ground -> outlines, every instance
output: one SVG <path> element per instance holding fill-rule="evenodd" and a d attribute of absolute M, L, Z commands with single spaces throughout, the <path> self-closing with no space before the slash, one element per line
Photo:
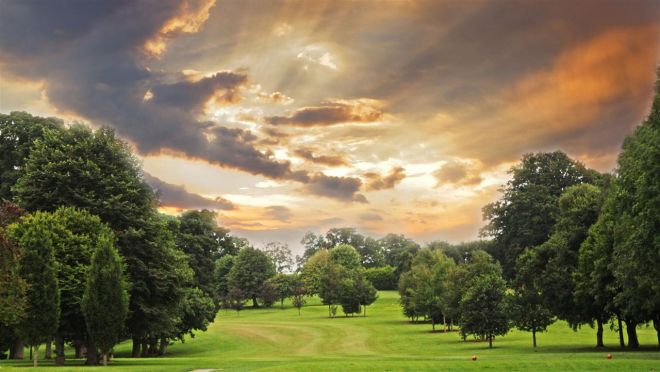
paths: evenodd
<path fill-rule="evenodd" d="M 604 342 L 610 347 L 603 349 L 595 349 L 595 331 L 587 326 L 576 333 L 561 322 L 550 327 L 549 332 L 538 335 L 538 352 L 533 351 L 531 333 L 516 331 L 495 339 L 493 349 L 489 349 L 486 342 L 462 342 L 457 333 L 431 333 L 431 324 L 412 324 L 402 315 L 397 293 L 380 291 L 377 303 L 367 309 L 367 317 L 327 318 L 327 308 L 316 299 L 311 299 L 299 317 L 297 309 L 286 303 L 284 310 L 278 308 L 253 310 L 247 309 L 240 312 L 222 310 L 207 332 L 170 347 L 167 357 L 138 359 L 125 358 L 130 351 L 130 343 L 124 343 L 116 348 L 118 356 L 109 368 L 113 370 L 138 371 L 190 371 L 196 369 L 283 371 L 296 370 L 332 371 L 343 370 L 411 370 L 459 370 L 478 369 L 501 370 L 541 370 L 564 371 L 575 370 L 660 371 L 660 358 L 654 328 L 642 327 L 638 330 L 642 349 L 638 351 L 619 350 L 617 334 L 607 329 Z M 31 365 L 30 360 L 20 361 L 0 361 L 0 371 L 17 370 Z M 87 371 L 104 367 L 80 367 L 82 361 L 67 360 L 71 368 L 57 368 L 59 370 Z M 44 369 L 52 370 L 52 361 L 43 361 Z M 611 360 L 607 359 L 608 352 L 614 356 Z M 470 359 L 474 355 L 478 356 L 476 362 Z"/>

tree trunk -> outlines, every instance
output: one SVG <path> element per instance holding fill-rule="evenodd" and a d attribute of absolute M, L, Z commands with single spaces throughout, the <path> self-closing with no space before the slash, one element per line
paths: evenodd
<path fill-rule="evenodd" d="M 488 338 L 489 342 L 489 348 L 492 348 L 492 344 L 493 336 L 491 335 L 490 334 Z"/>
<path fill-rule="evenodd" d="M 51 359 L 52 357 L 52 340 L 49 340 L 46 344 L 45 354 L 44 358 L 47 359 Z"/>
<path fill-rule="evenodd" d="M 74 340 L 75 358 L 75 359 L 79 359 L 82 358 L 83 354 L 83 346 L 81 341 L 77 340 L 75 342 Z"/>
<path fill-rule="evenodd" d="M 445 315 L 443 313 L 443 323 L 445 327 L 445 332 L 449 331 L 448 330 L 448 326 Z"/>
<path fill-rule="evenodd" d="M 10 350 L 10 354 L 9 358 L 12 359 L 24 359 L 24 351 L 25 345 L 23 341 L 19 339 L 15 339 L 12 344 Z"/>
<path fill-rule="evenodd" d="M 85 365 L 93 366 L 98 365 L 99 361 L 98 355 L 95 343 L 92 341 L 88 340 L 85 345 L 86 351 L 86 360 Z"/>
<path fill-rule="evenodd" d="M 140 357 L 140 349 L 141 345 L 140 342 L 140 338 L 136 336 L 133 336 L 132 339 L 132 352 L 131 356 L 134 358 L 136 358 Z"/>
<path fill-rule="evenodd" d="M 281 309 L 283 309 L 283 305 L 284 299 L 283 297 L 281 300 Z"/>
<path fill-rule="evenodd" d="M 149 356 L 154 356 L 157 354 L 158 344 L 158 339 L 154 338 L 150 341 L 149 346 L 149 350 L 148 352 Z"/>
<path fill-rule="evenodd" d="M 102 360 L 103 366 L 107 366 L 107 363 L 108 357 L 107 353 L 103 353 L 102 356 Z"/>
<path fill-rule="evenodd" d="M 639 348 L 639 344 L 637 336 L 636 327 L 637 323 L 635 322 L 626 322 L 626 326 L 628 337 L 628 346 L 631 348 L 635 349 Z"/>
<path fill-rule="evenodd" d="M 65 356 L 64 351 L 64 340 L 62 336 L 58 334 L 55 338 L 55 353 L 56 357 L 63 357 Z"/>
<path fill-rule="evenodd" d="M 597 319 L 597 347 L 604 347 L 603 338 L 603 323 L 601 319 Z"/>
<path fill-rule="evenodd" d="M 146 339 L 142 339 L 141 346 L 141 352 L 140 357 L 147 357 L 148 355 L 148 343 Z"/>
<path fill-rule="evenodd" d="M 161 356 L 166 354 L 169 343 L 167 338 L 161 338 L 160 343 L 159 350 L 158 354 L 161 355 Z"/>
<path fill-rule="evenodd" d="M 253 296 L 252 298 L 253 306 L 251 307 L 256 308 L 258 307 L 257 299 L 256 296 Z"/>
<path fill-rule="evenodd" d="M 432 328 L 432 332 L 435 332 L 435 321 L 433 317 L 431 317 Z"/>
<path fill-rule="evenodd" d="M 39 346 L 38 344 L 34 346 L 35 347 L 30 349 L 32 350 L 33 348 L 32 360 L 33 358 L 33 367 L 38 367 L 38 350 Z"/>
<path fill-rule="evenodd" d="M 533 345 L 535 352 L 537 347 L 536 334 L 536 329 L 532 329 L 533 341 Z"/>
<path fill-rule="evenodd" d="M 618 330 L 619 336 L 620 347 L 623 348 L 625 347 L 625 344 L 623 332 L 623 326 L 621 318 L 617 315 L 618 326 Z"/>

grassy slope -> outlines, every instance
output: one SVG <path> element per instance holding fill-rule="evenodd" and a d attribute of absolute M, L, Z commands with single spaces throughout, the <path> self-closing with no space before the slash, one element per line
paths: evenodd
<path fill-rule="evenodd" d="M 291 307 L 242 311 L 239 316 L 234 312 L 221 311 L 216 321 L 208 331 L 182 344 L 171 345 L 168 357 L 140 359 L 120 358 L 129 352 L 130 344 L 125 343 L 117 348 L 118 357 L 110 368 L 114 370 L 140 370 L 187 371 L 197 368 L 213 368 L 235 370 L 352 370 L 417 370 L 426 369 L 459 370 L 483 368 L 502 370 L 647 370 L 660 370 L 660 354 L 657 350 L 654 329 L 642 328 L 639 333 L 642 351 L 622 351 L 617 347 L 595 350 L 595 332 L 587 327 L 576 333 L 563 324 L 554 324 L 548 333 L 538 335 L 539 350 L 535 353 L 531 347 L 531 334 L 516 331 L 496 339 L 492 350 L 488 349 L 487 343 L 461 342 L 457 333 L 430 333 L 430 324 L 409 324 L 402 315 L 396 292 L 381 292 L 376 304 L 368 308 L 366 317 L 327 319 L 327 308 L 314 299 L 303 309 L 301 316 Z M 0 361 L 0 370 L 4 371 L 30 365 L 29 361 Z M 618 345 L 617 334 L 607 331 L 605 337 L 606 345 Z M 102 368 L 75 367 L 70 369 L 78 371 Z M 609 351 L 615 356 L 611 361 L 605 358 Z M 70 365 L 79 365 L 81 361 L 66 361 Z M 476 362 L 469 360 L 473 354 L 479 356 Z M 43 366 L 52 367 L 52 362 L 46 361 Z"/>

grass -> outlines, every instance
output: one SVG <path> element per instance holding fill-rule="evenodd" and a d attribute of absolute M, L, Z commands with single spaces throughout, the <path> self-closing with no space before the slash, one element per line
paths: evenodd
<path fill-rule="evenodd" d="M 605 335 L 605 343 L 611 347 L 603 349 L 595 349 L 595 331 L 587 327 L 575 332 L 562 323 L 552 325 L 548 332 L 538 335 L 538 351 L 534 353 L 531 343 L 531 334 L 514 330 L 506 336 L 495 339 L 493 349 L 489 349 L 486 342 L 462 342 L 457 333 L 430 333 L 431 324 L 411 324 L 402 316 L 397 292 L 379 292 L 379 300 L 367 310 L 367 317 L 346 318 L 342 316 L 332 319 L 327 319 L 327 308 L 316 299 L 310 299 L 299 317 L 297 310 L 287 304 L 283 311 L 278 307 L 270 309 L 244 310 L 238 315 L 233 311 L 221 311 L 209 330 L 182 344 L 178 343 L 170 347 L 166 357 L 137 359 L 127 358 L 131 344 L 126 342 L 116 348 L 117 357 L 108 368 L 117 371 L 186 371 L 200 369 L 283 371 L 298 370 L 330 371 L 345 370 L 410 370 L 464 370 L 481 369 L 513 371 L 523 370 L 582 371 L 588 370 L 637 371 L 660 371 L 660 358 L 654 329 L 643 327 L 638 330 L 641 347 L 640 351 L 619 350 L 617 334 L 608 330 Z M 67 367 L 58 367 L 57 371 L 83 371 L 103 369 L 103 367 L 84 367 L 81 360 L 67 360 Z M 0 371 L 19 370 L 31 365 L 30 360 L 20 361 L 0 361 Z M 41 369 L 52 370 L 53 361 L 44 361 Z M 477 355 L 478 361 L 471 361 L 471 355 Z M 606 359 L 607 353 L 612 353 L 613 359 Z"/>

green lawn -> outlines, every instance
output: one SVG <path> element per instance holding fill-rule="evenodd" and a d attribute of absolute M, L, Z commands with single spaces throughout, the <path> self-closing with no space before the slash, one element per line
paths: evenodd
<path fill-rule="evenodd" d="M 221 311 L 211 329 L 184 343 L 171 346 L 167 357 L 138 359 L 124 358 L 130 350 L 130 343 L 125 343 L 116 348 L 118 356 L 109 368 L 113 370 L 146 371 L 187 371 L 195 369 L 254 370 L 280 371 L 297 370 L 432 370 L 460 370 L 480 368 L 494 370 L 547 370 L 558 371 L 611 370 L 660 371 L 660 353 L 657 348 L 655 333 L 652 328 L 639 328 L 639 335 L 643 350 L 631 352 L 619 349 L 617 334 L 606 331 L 605 343 L 611 347 L 599 350 L 595 349 L 595 331 L 587 327 L 575 333 L 564 324 L 554 324 L 548 333 L 538 335 L 539 350 L 535 353 L 531 346 L 531 334 L 515 331 L 504 337 L 496 338 L 493 350 L 484 342 L 462 342 L 457 333 L 430 333 L 430 324 L 410 324 L 401 314 L 397 292 L 380 292 L 378 301 L 367 310 L 367 317 L 346 318 L 342 316 L 332 319 L 327 318 L 327 307 L 320 305 L 319 300 L 311 300 L 299 317 L 297 310 L 291 307 L 242 311 L 239 316 L 234 312 Z M 0 370 L 14 370 L 31 364 L 27 361 L 0 361 Z M 82 361 L 67 360 L 68 365 L 77 367 L 57 369 L 78 371 L 102 369 L 80 366 Z M 44 361 L 44 369 L 51 369 L 52 361 Z M 606 358 L 608 351 L 614 355 L 612 361 Z M 475 363 L 469 358 L 476 354 L 478 359 Z"/>

